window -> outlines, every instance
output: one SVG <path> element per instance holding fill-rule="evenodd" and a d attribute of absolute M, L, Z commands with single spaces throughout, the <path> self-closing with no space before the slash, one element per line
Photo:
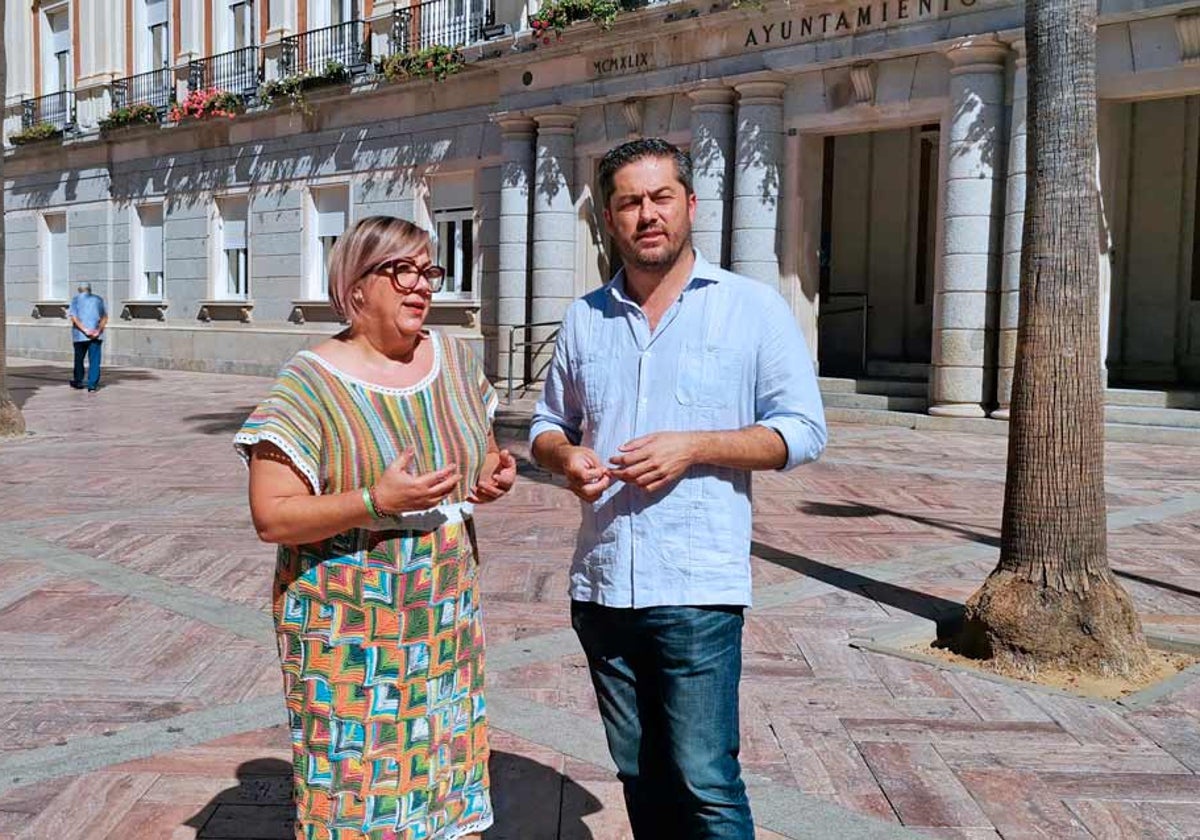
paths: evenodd
<path fill-rule="evenodd" d="M 43 93 L 63 92 L 70 90 L 73 76 L 71 69 L 71 42 L 68 6 L 64 3 L 44 11 L 43 28 Z"/>
<path fill-rule="evenodd" d="M 218 296 L 228 299 L 248 299 L 250 292 L 247 225 L 248 201 L 244 198 L 228 198 L 218 203 L 220 230 L 220 254 L 218 262 Z"/>
<path fill-rule="evenodd" d="M 249 0 L 236 0 L 229 4 L 230 20 L 232 41 L 230 49 L 241 49 L 255 45 L 253 5 Z"/>
<path fill-rule="evenodd" d="M 170 61 L 168 15 L 168 0 L 142 0 L 141 43 L 138 50 L 139 72 L 147 72 L 167 67 Z"/>
<path fill-rule="evenodd" d="M 349 190 L 347 185 L 336 185 L 312 190 L 312 233 L 309 246 L 310 262 L 308 294 L 309 299 L 323 299 L 328 296 L 329 278 L 328 271 L 329 259 L 333 246 L 346 229 L 348 222 Z"/>
<path fill-rule="evenodd" d="M 164 295 L 163 236 L 163 206 L 158 204 L 139 207 L 136 211 L 136 238 L 134 244 L 137 256 L 133 289 L 134 299 L 145 300 L 162 300 Z"/>
<path fill-rule="evenodd" d="M 46 296 L 48 300 L 67 300 L 69 293 L 69 265 L 67 223 L 65 213 L 44 215 L 45 235 L 45 243 L 43 263 Z"/>
<path fill-rule="evenodd" d="M 437 262 L 445 268 L 447 273 L 441 295 L 449 297 L 471 297 L 474 291 L 474 266 L 475 258 L 474 231 L 474 210 L 469 209 L 451 209 L 435 211 L 434 218 L 436 227 L 438 256 Z"/>

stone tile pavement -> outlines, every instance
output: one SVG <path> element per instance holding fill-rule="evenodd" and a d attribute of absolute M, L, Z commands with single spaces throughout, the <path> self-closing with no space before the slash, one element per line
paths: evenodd
<path fill-rule="evenodd" d="M 270 383 L 258 378 L 110 368 L 98 394 L 71 392 L 65 366 L 16 360 L 10 373 L 33 434 L 0 449 L 0 839 L 288 838 L 288 748 L 268 603 L 273 550 L 256 542 L 246 511 L 244 471 L 231 451 L 230 436 Z M 1200 680 L 1184 680 L 1168 695 L 1145 706 L 1120 706 L 1016 687 L 851 646 L 856 635 L 934 621 L 969 595 L 994 564 L 1002 492 L 1005 440 L 994 436 L 836 425 L 821 464 L 756 480 L 755 575 L 757 606 L 747 617 L 743 693 L 743 757 L 762 838 L 987 837 L 1200 837 Z M 508 499 L 480 511 L 497 820 L 488 840 L 619 840 L 628 836 L 620 791 L 609 764 L 587 674 L 567 619 L 566 569 L 578 511 L 572 498 L 526 461 L 521 482 Z M 1111 555 L 1150 629 L 1200 638 L 1200 450 L 1119 442 L 1108 447 Z"/>

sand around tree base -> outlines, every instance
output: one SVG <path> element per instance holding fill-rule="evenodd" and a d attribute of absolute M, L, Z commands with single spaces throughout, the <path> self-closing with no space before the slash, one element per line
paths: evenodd
<path fill-rule="evenodd" d="M 1150 649 L 1151 668 L 1139 680 L 1116 677 L 1102 677 L 1072 669 L 1045 668 L 1035 671 L 1020 667 L 1011 662 L 971 659 L 930 643 L 920 643 L 906 648 L 909 652 L 932 657 L 952 665 L 997 675 L 1090 697 L 1114 700 L 1145 689 L 1167 679 L 1200 662 L 1200 658 L 1189 654 Z"/>

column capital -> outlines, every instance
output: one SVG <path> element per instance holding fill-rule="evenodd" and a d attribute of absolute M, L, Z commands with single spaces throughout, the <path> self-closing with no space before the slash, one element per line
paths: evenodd
<path fill-rule="evenodd" d="M 774 79 L 759 79 L 739 83 L 735 85 L 740 105 L 772 105 L 781 103 L 787 86 L 785 81 Z"/>
<path fill-rule="evenodd" d="M 538 135 L 573 135 L 578 113 L 574 110 L 561 110 L 534 114 L 533 118 L 536 122 Z"/>
<path fill-rule="evenodd" d="M 732 110 L 735 97 L 735 91 L 727 85 L 717 82 L 708 82 L 700 86 L 688 91 L 687 95 L 692 99 L 692 111 L 703 111 L 726 112 Z"/>
<path fill-rule="evenodd" d="M 962 39 L 951 46 L 944 52 L 952 64 L 951 75 L 974 73 L 1000 72 L 1004 68 L 1009 50 L 1009 46 L 994 36 L 989 35 Z"/>
<path fill-rule="evenodd" d="M 494 117 L 494 122 L 500 127 L 502 138 L 506 140 L 513 140 L 532 139 L 536 129 L 536 124 L 532 118 L 522 115 L 504 115 Z"/>

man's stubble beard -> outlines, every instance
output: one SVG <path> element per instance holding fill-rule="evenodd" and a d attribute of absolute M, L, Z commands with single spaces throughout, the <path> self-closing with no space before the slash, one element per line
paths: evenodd
<path fill-rule="evenodd" d="M 638 252 L 636 245 L 631 246 L 630 252 L 621 254 L 624 263 L 634 265 L 643 270 L 664 272 L 672 267 L 692 246 L 692 232 L 690 227 L 686 231 L 678 247 L 672 250 L 662 253 L 661 257 L 643 258 Z"/>

